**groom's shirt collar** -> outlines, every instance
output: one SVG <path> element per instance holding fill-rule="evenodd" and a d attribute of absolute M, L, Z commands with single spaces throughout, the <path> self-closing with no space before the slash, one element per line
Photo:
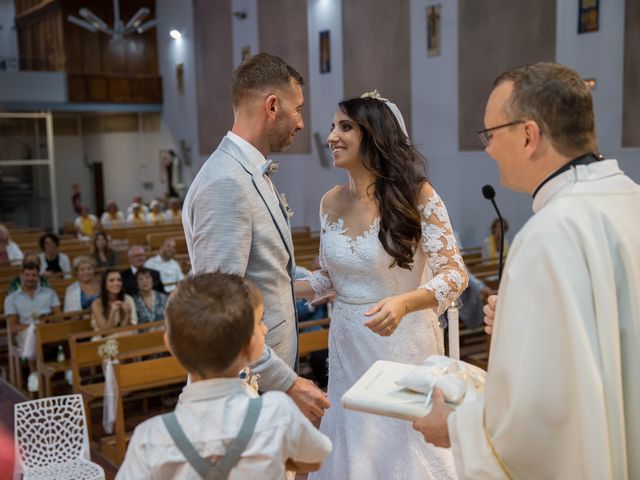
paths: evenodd
<path fill-rule="evenodd" d="M 231 131 L 228 131 L 226 137 L 234 143 L 241 151 L 246 160 L 252 165 L 259 171 L 262 166 L 266 163 L 265 157 L 251 144 L 247 141 Z"/>

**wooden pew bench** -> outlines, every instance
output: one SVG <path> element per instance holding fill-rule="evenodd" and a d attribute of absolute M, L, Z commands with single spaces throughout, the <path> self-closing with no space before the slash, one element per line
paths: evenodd
<path fill-rule="evenodd" d="M 66 344 L 69 336 L 76 333 L 92 331 L 91 322 L 91 314 L 89 309 L 75 312 L 68 312 L 42 317 L 40 323 L 36 325 L 36 337 L 37 341 L 36 356 L 36 362 L 39 379 L 39 394 L 40 398 L 52 396 L 52 377 L 57 374 L 66 372 L 70 367 L 68 348 L 65 348 L 65 360 L 61 362 L 55 360 L 46 362 L 45 355 L 45 348 L 59 345 Z"/>
<path fill-rule="evenodd" d="M 104 336 L 117 335 L 118 347 L 118 359 L 123 361 L 140 358 L 146 356 L 166 352 L 163 340 L 164 330 L 164 321 L 157 321 L 148 323 L 104 330 L 74 334 L 69 337 L 70 361 L 73 379 L 73 392 L 81 394 L 85 405 L 90 436 L 91 434 L 91 407 L 93 402 L 102 398 L 104 394 L 104 381 L 101 370 L 102 358 L 98 353 L 99 348 L 111 338 L 92 338 L 100 335 Z M 99 374 L 91 376 L 84 373 L 99 368 Z"/>
<path fill-rule="evenodd" d="M 167 387 L 177 385 L 183 386 L 187 379 L 187 371 L 180 365 L 174 356 L 165 357 L 123 364 L 114 364 L 114 371 L 118 385 L 117 408 L 116 418 L 113 436 L 101 438 L 101 452 L 118 466 L 123 462 L 130 434 L 126 429 L 125 415 L 123 402 L 123 398 L 133 393 L 149 392 L 152 394 L 160 392 Z"/>

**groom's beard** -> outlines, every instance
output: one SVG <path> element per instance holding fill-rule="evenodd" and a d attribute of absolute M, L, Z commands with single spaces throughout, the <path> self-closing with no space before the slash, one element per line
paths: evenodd
<path fill-rule="evenodd" d="M 287 125 L 286 120 L 281 120 L 270 136 L 270 152 L 285 152 L 295 139 L 295 135 L 298 130 L 294 125 Z"/>

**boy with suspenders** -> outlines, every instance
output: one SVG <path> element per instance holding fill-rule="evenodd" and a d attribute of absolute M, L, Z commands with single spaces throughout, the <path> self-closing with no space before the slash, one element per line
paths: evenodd
<path fill-rule="evenodd" d="M 174 412 L 146 420 L 135 429 L 117 479 L 214 479 L 218 480 L 285 479 L 285 463 L 308 471 L 316 468 L 331 451 L 331 442 L 312 425 L 285 393 L 274 391 L 252 399 L 237 374 L 262 354 L 266 329 L 262 321 L 264 310 L 261 293 L 253 284 L 239 276 L 217 272 L 198 275 L 182 281 L 172 295 L 167 306 L 165 344 L 190 374 L 192 382 L 184 388 Z"/>

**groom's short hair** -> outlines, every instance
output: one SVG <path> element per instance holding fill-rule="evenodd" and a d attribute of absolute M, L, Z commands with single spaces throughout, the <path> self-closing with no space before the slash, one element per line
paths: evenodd
<path fill-rule="evenodd" d="M 270 88 L 278 88 L 287 87 L 292 81 L 300 85 L 304 85 L 304 80 L 301 74 L 279 57 L 266 53 L 260 53 L 251 57 L 241 64 L 234 72 L 232 78 L 232 85 L 231 89 L 233 106 L 238 106 L 250 93 Z"/>

